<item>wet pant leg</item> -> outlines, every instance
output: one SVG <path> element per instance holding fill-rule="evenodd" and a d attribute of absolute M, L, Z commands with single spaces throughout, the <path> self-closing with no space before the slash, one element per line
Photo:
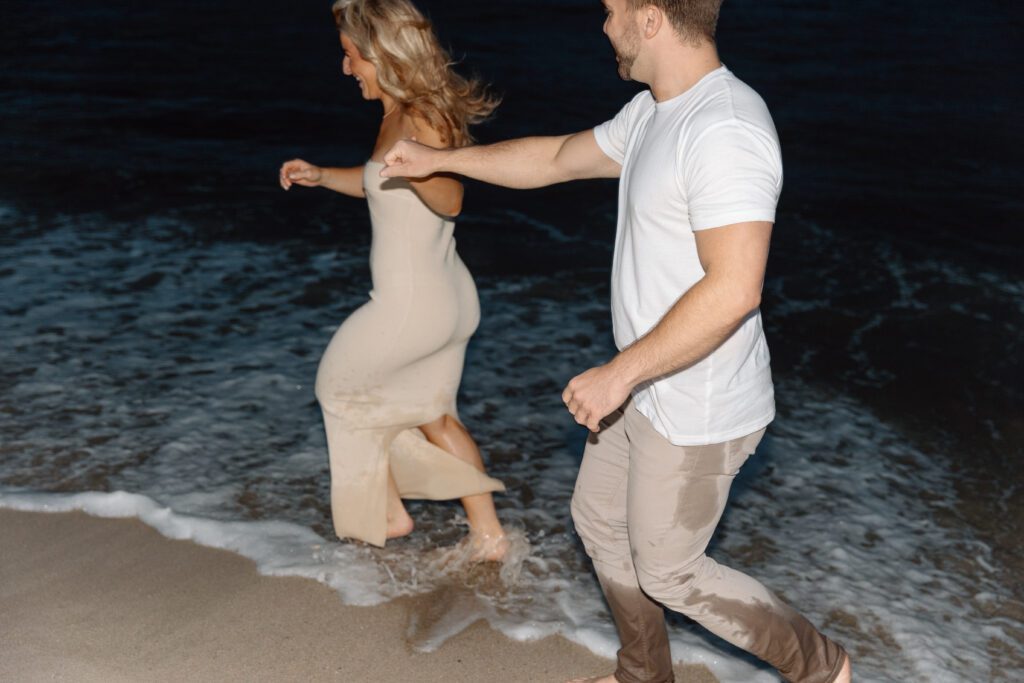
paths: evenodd
<path fill-rule="evenodd" d="M 649 598 L 641 589 L 634 570 L 627 530 L 627 492 L 629 473 L 629 443 L 626 436 L 622 408 L 603 420 L 601 432 L 589 436 L 572 501 L 572 514 L 577 531 L 584 542 L 616 624 L 621 646 L 617 654 L 616 678 L 622 683 L 672 683 L 674 676 L 664 616 L 663 607 Z"/>
<path fill-rule="evenodd" d="M 635 592 L 638 588 L 643 596 L 690 617 L 719 636 L 774 665 L 787 680 L 802 683 L 832 683 L 846 658 L 842 648 L 818 632 L 806 619 L 749 576 L 718 564 L 704 553 L 723 511 L 733 479 L 762 437 L 763 431 L 724 443 L 701 446 L 675 446 L 658 434 L 648 420 L 629 405 L 620 420 L 627 455 L 625 493 L 609 499 L 602 492 L 611 480 L 621 475 L 622 462 L 608 457 L 608 450 L 622 451 L 623 441 L 613 436 L 600 451 L 588 446 L 572 506 L 577 528 L 591 557 L 621 558 L 623 537 L 632 560 L 630 572 L 619 562 L 594 559 L 595 569 L 608 598 L 617 622 L 636 625 L 631 630 L 647 633 L 658 628 L 651 621 L 663 622 Z M 668 678 L 647 678 L 647 673 L 630 665 L 635 661 L 659 661 L 663 655 L 626 653 L 620 652 L 616 676 L 622 682 L 672 680 Z M 651 647 L 653 641 L 633 638 L 623 649 Z M 615 523 L 594 522 L 590 517 L 610 514 Z M 622 502 L 625 506 L 625 537 L 621 534 Z M 667 656 L 667 638 L 663 647 Z"/>

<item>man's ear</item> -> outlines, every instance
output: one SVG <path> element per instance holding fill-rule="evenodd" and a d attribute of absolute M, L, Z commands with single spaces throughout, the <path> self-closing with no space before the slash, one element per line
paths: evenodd
<path fill-rule="evenodd" d="M 663 12 L 659 7 L 652 5 L 647 5 L 643 11 L 643 24 L 642 28 L 644 37 L 650 39 L 657 35 L 664 23 L 665 19 Z"/>

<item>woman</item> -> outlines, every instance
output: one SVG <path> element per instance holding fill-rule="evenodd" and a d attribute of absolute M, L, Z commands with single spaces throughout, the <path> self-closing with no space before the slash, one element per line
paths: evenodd
<path fill-rule="evenodd" d="M 455 178 L 440 176 L 411 181 L 380 178 L 383 154 L 396 141 L 409 137 L 434 146 L 464 146 L 471 142 L 467 127 L 486 118 L 498 103 L 474 83 L 455 74 L 429 23 L 408 0 L 339 0 L 332 6 L 344 52 L 343 71 L 358 82 L 363 98 L 383 104 L 381 125 L 373 151 L 365 166 L 323 169 L 297 158 L 281 165 L 281 186 L 324 187 L 353 197 L 367 197 L 373 237 L 370 259 L 373 286 L 369 300 L 343 323 L 329 343 L 317 371 L 316 388 L 326 427 L 332 479 L 332 511 L 336 534 L 383 546 L 386 540 L 411 533 L 414 525 L 401 498 L 461 499 L 469 521 L 471 551 L 476 560 L 501 560 L 509 545 L 496 513 L 490 492 L 504 490 L 503 484 L 485 475 L 478 447 L 457 417 L 455 401 L 467 342 L 479 323 L 479 304 L 473 279 L 455 251 L 452 220 L 461 210 L 464 186 Z"/>

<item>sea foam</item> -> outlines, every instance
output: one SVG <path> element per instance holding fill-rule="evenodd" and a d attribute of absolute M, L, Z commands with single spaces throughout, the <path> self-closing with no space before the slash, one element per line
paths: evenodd
<path fill-rule="evenodd" d="M 67 218 L 0 246 L 5 344 L 0 350 L 0 404 L 4 441 L 0 448 L 0 506 L 136 517 L 168 536 L 232 550 L 252 559 L 266 574 L 310 577 L 334 588 L 345 602 L 362 605 L 437 590 L 456 597 L 451 610 L 409 636 L 418 647 L 430 650 L 478 616 L 519 640 L 559 633 L 609 657 L 618 645 L 608 613 L 567 509 L 586 433 L 564 411 L 559 395 L 567 379 L 611 356 L 605 272 L 564 272 L 510 279 L 477 277 L 484 319 L 470 346 L 460 396 L 460 415 L 482 447 L 490 472 L 508 486 L 495 500 L 502 520 L 523 530 L 531 547 L 512 583 L 483 569 L 455 575 L 429 570 L 430 558 L 457 544 L 466 531 L 466 520 L 455 503 L 409 502 L 418 531 L 381 549 L 333 540 L 330 521 L 328 468 L 322 424 L 311 386 L 320 354 L 338 323 L 366 298 L 369 280 L 364 245 L 332 252 L 238 242 L 204 244 L 148 236 L 159 229 Z M 860 680 L 948 682 L 997 680 L 1020 662 L 1022 624 L 1005 606 L 1013 601 L 997 557 L 957 515 L 953 473 L 942 453 L 922 452 L 858 401 L 789 376 L 778 376 L 779 417 L 739 477 L 710 553 L 718 560 L 760 579 L 852 651 Z M 776 680 L 773 671 L 680 618 L 669 627 L 674 657 L 682 661 L 703 662 L 725 682 Z M 20 224 L 29 219 L 10 213 L 1 216 Z"/>

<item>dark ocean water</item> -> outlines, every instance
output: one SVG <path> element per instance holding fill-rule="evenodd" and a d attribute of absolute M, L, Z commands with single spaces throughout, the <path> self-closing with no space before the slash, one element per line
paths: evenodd
<path fill-rule="evenodd" d="M 786 178 L 762 308 L 779 384 L 859 403 L 903 440 L 940 462 L 955 488 L 955 506 L 939 515 L 950 528 L 967 529 L 990 548 L 1006 593 L 995 611 L 1024 624 L 1024 468 L 1024 336 L 1024 166 L 1022 12 L 1013 2 L 728 1 L 723 10 L 718 42 L 724 63 L 766 98 L 782 139 Z M 0 322 L 9 344 L 0 347 L 0 387 L 10 392 L 69 343 L 62 324 L 93 305 L 80 288 L 97 293 L 115 333 L 84 328 L 77 348 L 88 348 L 89 335 L 126 357 L 135 339 L 156 339 L 164 304 L 175 301 L 175 329 L 155 345 L 179 365 L 202 361 L 208 328 L 232 340 L 284 302 L 296 308 L 293 335 L 276 341 L 291 345 L 298 373 L 309 373 L 328 334 L 305 315 L 324 310 L 326 327 L 355 305 L 367 274 L 359 259 L 341 259 L 346 268 L 324 271 L 322 261 L 336 252 L 361 255 L 369 238 L 364 204 L 322 192 L 280 192 L 275 175 L 281 161 L 298 155 L 322 165 L 361 164 L 371 149 L 379 109 L 360 100 L 356 86 L 344 78 L 328 3 L 59 1 L 3 3 L 0 31 L 0 246 Z M 518 411 L 519 393 L 557 392 L 560 376 L 544 377 L 551 307 L 583 316 L 561 342 L 581 347 L 576 356 L 596 363 L 608 349 L 608 323 L 602 316 L 616 213 L 614 183 L 598 181 L 518 193 L 471 183 L 458 229 L 459 249 L 499 316 L 518 310 L 523 358 L 504 359 L 493 341 L 470 349 L 467 374 L 533 367 L 542 379 L 509 390 L 491 405 L 484 385 L 467 378 L 470 415 L 488 424 Z M 421 2 L 467 73 L 477 73 L 505 98 L 496 118 L 476 131 L 481 140 L 586 129 L 612 116 L 638 87 L 617 79 L 599 2 L 579 0 L 469 2 Z M 0 483 L 37 490 L 110 490 L 134 467 L 128 460 L 54 483 L 54 450 L 25 460 Z M 5 458 L 28 438 L 20 408 L 7 401 L 0 419 Z M 810 426 L 806 401 L 779 391 L 780 416 Z M 581 440 L 554 430 L 552 452 Z M 309 524 L 316 529 L 323 502 L 309 504 Z M 239 252 L 266 260 L 247 268 L 236 261 Z M 571 377 L 573 353 L 562 348 L 563 373 Z M 272 373 L 276 360 L 249 368 Z M 206 305 L 204 294 L 217 290 L 217 304 Z M 932 491 L 908 493 L 927 503 Z M 217 282 L 210 265 L 225 269 Z"/>

